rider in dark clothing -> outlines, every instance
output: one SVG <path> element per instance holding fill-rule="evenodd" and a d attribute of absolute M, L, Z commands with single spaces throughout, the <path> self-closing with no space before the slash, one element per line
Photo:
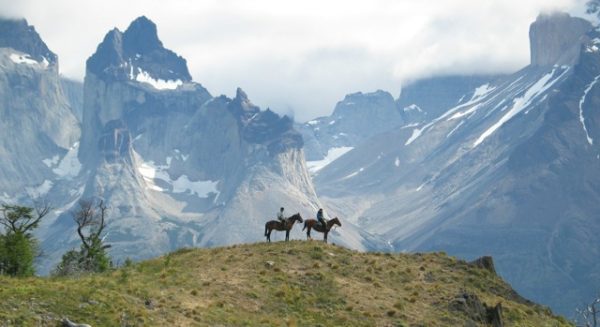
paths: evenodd
<path fill-rule="evenodd" d="M 322 224 L 323 228 L 326 228 L 326 221 L 324 217 L 323 209 L 320 208 L 317 213 L 317 220 Z"/>

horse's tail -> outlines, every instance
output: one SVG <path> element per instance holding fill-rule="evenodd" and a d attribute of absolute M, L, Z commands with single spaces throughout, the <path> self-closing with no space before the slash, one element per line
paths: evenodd
<path fill-rule="evenodd" d="M 307 225 L 308 221 L 305 221 L 304 224 L 304 226 L 302 230 L 303 232 L 307 227 Z"/>

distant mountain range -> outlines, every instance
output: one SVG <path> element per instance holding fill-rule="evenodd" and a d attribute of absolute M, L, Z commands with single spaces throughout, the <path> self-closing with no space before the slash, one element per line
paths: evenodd
<path fill-rule="evenodd" d="M 492 76 L 447 76 L 420 80 L 404 87 L 397 98 L 385 91 L 351 93 L 336 105 L 332 115 L 301 123 L 254 105 L 240 87 L 233 98 L 214 95 L 192 79 L 185 60 L 160 42 L 155 24 L 144 16 L 134 20 L 126 30 L 111 29 L 87 61 L 84 84 L 59 77 L 58 58 L 25 20 L 0 20 L 0 154 L 0 203 L 27 203 L 44 197 L 56 208 L 38 230 L 45 255 L 40 263 L 41 272 L 48 272 L 65 251 L 78 245 L 70 213 L 80 199 L 100 197 L 110 205 L 107 241 L 116 260 L 149 258 L 185 246 L 214 246 L 263 240 L 263 224 L 283 205 L 289 214 L 300 212 L 304 218 L 312 218 L 319 207 L 342 218 L 343 227 L 334 231 L 329 240 L 357 250 L 443 251 L 469 259 L 490 253 L 496 259 L 498 272 L 526 296 L 568 315 L 597 291 L 600 243 L 599 199 L 600 191 L 600 138 L 597 83 L 600 77 L 600 34 L 589 22 L 563 14 L 540 15 L 530 30 L 532 64 L 513 74 Z M 305 238 L 297 228 L 292 237 Z"/>
<path fill-rule="evenodd" d="M 487 254 L 496 258 L 499 272 L 526 296 L 550 306 L 571 317 L 575 308 L 594 296 L 600 286 L 599 268 L 600 232 L 600 147 L 600 88 L 596 87 L 600 77 L 600 34 L 589 22 L 563 14 L 540 15 L 530 30 L 532 60 L 530 65 L 511 75 L 491 77 L 469 91 L 460 90 L 451 78 L 446 79 L 450 92 L 437 103 L 446 106 L 426 111 L 425 120 L 398 121 L 397 126 L 355 143 L 344 143 L 345 147 L 352 149 L 319 170 L 314 179 L 318 195 L 331 210 L 390 242 L 396 251 L 445 251 L 468 259 Z M 442 94 L 434 90 L 446 84 L 427 81 L 415 85 L 417 89 L 410 92 L 409 100 L 397 99 L 401 107 L 423 108 L 417 101 L 420 93 L 424 99 L 429 92 L 418 90 L 419 85 L 433 85 L 431 94 Z M 322 144 L 330 144 L 326 136 Z"/>

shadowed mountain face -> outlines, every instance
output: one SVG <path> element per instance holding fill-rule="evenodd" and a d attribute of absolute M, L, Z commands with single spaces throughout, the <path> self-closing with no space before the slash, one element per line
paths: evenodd
<path fill-rule="evenodd" d="M 592 297 L 600 280 L 595 272 L 600 268 L 597 258 L 600 250 L 599 232 L 600 160 L 600 112 L 596 110 L 600 101 L 600 89 L 597 84 L 600 73 L 600 34 L 588 23 L 560 14 L 539 17 L 532 27 L 532 52 L 536 54 L 531 65 L 512 75 L 498 78 L 476 88 L 457 104 L 445 108 L 439 116 L 414 126 L 393 129 L 373 137 L 321 170 L 314 179 L 319 195 L 329 205 L 352 217 L 352 222 L 389 240 L 397 250 L 421 251 L 442 250 L 467 258 L 490 254 L 496 259 L 498 272 L 526 296 L 548 305 L 571 317 L 574 308 Z M 553 40 L 545 50 L 543 40 Z"/>

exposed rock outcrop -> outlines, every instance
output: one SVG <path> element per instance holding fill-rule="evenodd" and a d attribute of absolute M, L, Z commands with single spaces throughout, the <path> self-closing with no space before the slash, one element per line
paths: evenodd
<path fill-rule="evenodd" d="M 472 322 L 481 323 L 495 327 L 503 327 L 502 308 L 501 302 L 493 306 L 489 306 L 486 304 L 481 302 L 477 295 L 468 292 L 464 292 L 454 298 L 449 304 L 450 310 L 464 313 Z"/>
<path fill-rule="evenodd" d="M 530 27 L 529 33 L 530 39 L 531 65 L 535 66 L 560 65 L 571 65 L 577 60 L 583 39 L 584 34 L 592 29 L 592 24 L 588 21 L 582 18 L 572 17 L 566 13 L 551 13 L 549 14 L 541 14 L 537 19 Z"/>
<path fill-rule="evenodd" d="M 490 256 L 483 256 L 471 262 L 470 263 L 470 264 L 479 268 L 485 269 L 494 274 L 496 274 L 496 271 L 494 265 L 493 258 Z"/>

